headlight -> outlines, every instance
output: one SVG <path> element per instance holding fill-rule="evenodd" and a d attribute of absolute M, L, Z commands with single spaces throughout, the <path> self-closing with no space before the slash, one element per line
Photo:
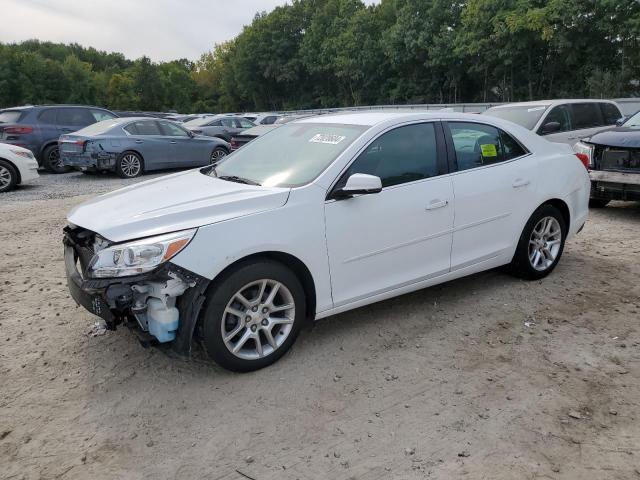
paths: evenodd
<path fill-rule="evenodd" d="M 584 143 L 580 141 L 576 143 L 573 147 L 574 151 L 582 161 L 581 155 L 585 155 L 589 165 L 584 165 L 589 167 L 593 167 L 593 154 L 594 146 Z"/>
<path fill-rule="evenodd" d="M 17 150 L 11 149 L 11 152 L 18 156 L 29 159 L 34 159 L 34 156 L 32 152 L 30 151 Z"/>
<path fill-rule="evenodd" d="M 159 265 L 169 260 L 185 248 L 196 233 L 197 229 L 191 229 L 121 244 L 113 245 L 97 252 L 89 263 L 87 275 L 94 278 L 121 277 L 135 275 L 151 271 Z"/>

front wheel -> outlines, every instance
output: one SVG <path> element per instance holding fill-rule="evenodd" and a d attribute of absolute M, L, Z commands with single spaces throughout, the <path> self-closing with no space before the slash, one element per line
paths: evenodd
<path fill-rule="evenodd" d="M 116 166 L 116 173 L 122 178 L 134 178 L 142 175 L 144 168 L 143 158 L 137 153 L 128 151 L 121 154 L 118 158 Z"/>
<path fill-rule="evenodd" d="M 210 157 L 210 164 L 215 164 L 228 154 L 227 150 L 225 148 L 218 146 L 213 151 Z"/>
<path fill-rule="evenodd" d="M 202 328 L 203 342 L 208 355 L 222 367 L 232 371 L 245 372 L 256 370 L 267 366 L 273 363 L 286 353 L 298 335 L 305 316 L 306 306 L 304 291 L 296 275 L 282 264 L 268 260 L 258 260 L 240 266 L 227 274 L 213 285 L 209 294 L 204 312 Z"/>
<path fill-rule="evenodd" d="M 543 205 L 534 212 L 525 226 L 518 243 L 514 257 L 510 265 L 511 272 L 521 278 L 532 280 L 543 278 L 553 271 L 562 255 L 568 228 L 560 211 L 552 205 Z"/>
<path fill-rule="evenodd" d="M 9 163 L 3 160 L 0 160 L 0 193 L 9 191 L 13 189 L 17 183 L 18 175 L 14 167 Z"/>
<path fill-rule="evenodd" d="M 63 165 L 60 155 L 58 145 L 51 145 L 44 149 L 43 154 L 43 165 L 45 169 L 53 173 L 59 174 L 64 173 L 71 171 L 71 167 Z"/>

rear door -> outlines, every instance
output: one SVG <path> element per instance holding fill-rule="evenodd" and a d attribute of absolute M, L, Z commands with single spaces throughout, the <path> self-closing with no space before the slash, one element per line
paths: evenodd
<path fill-rule="evenodd" d="M 508 256 L 519 238 L 523 218 L 527 218 L 533 209 L 536 173 L 534 164 L 525 148 L 507 133 L 493 126 L 480 123 L 451 121 L 447 125 L 448 144 L 452 157 L 452 169 L 456 171 L 451 175 L 455 199 L 455 216 L 451 256 L 451 271 L 485 263 L 490 264 Z"/>

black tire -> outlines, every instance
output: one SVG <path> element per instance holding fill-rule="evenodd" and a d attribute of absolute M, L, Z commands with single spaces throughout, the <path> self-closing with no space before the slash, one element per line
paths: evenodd
<path fill-rule="evenodd" d="M 228 150 L 225 148 L 221 146 L 216 146 L 218 147 L 215 147 L 210 156 L 210 164 L 213 164 L 219 161 L 227 155 L 229 154 Z"/>
<path fill-rule="evenodd" d="M 140 176 L 144 171 L 144 160 L 138 153 L 131 151 L 125 151 L 119 155 L 116 164 L 116 173 L 122 178 L 135 178 Z"/>
<path fill-rule="evenodd" d="M 597 209 L 606 207 L 610 202 L 610 200 L 606 199 L 604 199 L 590 198 L 589 203 L 589 208 Z"/>
<path fill-rule="evenodd" d="M 0 159 L 0 193 L 7 192 L 14 189 L 18 181 L 18 173 L 12 164 L 4 160 Z"/>
<path fill-rule="evenodd" d="M 241 264 L 224 274 L 210 286 L 203 312 L 201 333 L 204 347 L 209 357 L 222 367 L 229 370 L 239 372 L 248 372 L 263 368 L 273 363 L 283 356 L 295 341 L 305 320 L 306 310 L 306 300 L 303 287 L 295 274 L 285 266 L 280 263 L 266 259 L 262 259 Z M 260 281 L 265 279 L 272 282 L 278 282 L 285 287 L 286 292 L 292 299 L 295 313 L 289 313 L 293 318 L 293 323 L 288 325 L 275 325 L 271 331 L 273 339 L 283 342 L 274 349 L 265 343 L 264 357 L 252 359 L 242 358 L 231 352 L 223 339 L 223 321 L 225 330 L 229 332 L 242 328 L 234 338 L 239 339 L 245 333 L 249 334 L 249 327 L 246 320 L 251 313 L 249 307 L 242 307 L 247 309 L 246 317 L 235 316 L 224 312 L 238 291 L 248 292 L 244 288 L 256 281 L 256 295 L 251 299 L 257 299 Z M 263 343 L 266 338 L 261 326 L 257 324 L 257 334 Z M 252 339 L 243 344 L 250 350 L 258 346 Z M 255 321 L 259 323 L 261 310 L 255 305 Z M 269 290 L 264 290 L 263 300 L 267 299 Z M 287 334 L 282 341 L 277 336 Z M 266 315 L 271 319 L 271 313 Z M 241 356 L 244 350 L 238 352 Z M 272 349 L 268 353 L 265 349 Z"/>
<path fill-rule="evenodd" d="M 553 271 L 560 259 L 563 252 L 568 229 L 564 217 L 556 207 L 546 204 L 538 208 L 532 215 L 525 226 L 521 235 L 512 261 L 508 267 L 510 273 L 520 278 L 531 280 L 541 279 Z M 542 220 L 550 217 L 555 219 L 560 228 L 560 243 L 554 260 L 549 264 L 540 269 L 534 267 L 530 258 L 530 253 L 535 254 L 536 246 L 532 245 L 530 252 L 530 241 L 534 241 L 532 237 L 534 229 L 539 225 Z M 544 255 L 542 257 L 546 263 L 549 259 Z"/>
<path fill-rule="evenodd" d="M 50 145 L 44 149 L 42 156 L 42 163 L 45 169 L 50 172 L 60 174 L 69 172 L 73 168 L 61 164 L 58 145 L 54 144 L 55 145 Z"/>

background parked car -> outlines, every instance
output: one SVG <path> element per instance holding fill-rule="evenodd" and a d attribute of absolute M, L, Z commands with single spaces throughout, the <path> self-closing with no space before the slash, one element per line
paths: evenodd
<path fill-rule="evenodd" d="M 184 127 L 197 134 L 221 138 L 230 143 L 232 137 L 237 134 L 246 129 L 254 127 L 254 123 L 240 116 L 232 115 L 216 115 L 218 116 L 203 118 L 184 123 Z"/>
<path fill-rule="evenodd" d="M 312 116 L 311 114 L 298 114 L 296 115 L 287 115 L 281 116 L 272 124 L 268 124 L 266 125 L 262 124 L 243 131 L 238 134 L 233 136 L 230 143 L 232 151 L 236 150 L 258 137 L 274 129 L 283 124 L 296 120 Z"/>
<path fill-rule="evenodd" d="M 640 111 L 619 126 L 599 132 L 578 142 L 574 147 L 575 151 L 587 161 L 591 182 L 590 207 L 597 208 L 606 206 L 611 200 L 634 201 L 640 201 Z"/>
<path fill-rule="evenodd" d="M 549 141 L 573 145 L 581 139 L 615 124 L 623 116 L 619 107 L 615 102 L 606 100 L 576 99 L 578 100 L 556 100 L 515 103 L 493 107 L 482 113 L 514 122 L 545 137 Z"/>
<path fill-rule="evenodd" d="M 25 183 L 38 178 L 38 165 L 33 153 L 29 150 L 18 146 L 0 143 L 0 193 L 8 191 L 12 189 L 19 184 Z"/>
<path fill-rule="evenodd" d="M 118 116 L 110 111 L 96 107 L 68 105 L 47 105 L 43 106 L 28 106 L 5 109 L 0 111 L 0 142 L 16 145 L 29 149 L 34 155 L 39 165 L 54 173 L 63 173 L 70 170 L 61 163 L 58 147 L 58 138 L 63 134 L 73 132 L 100 121 L 116 118 Z"/>
<path fill-rule="evenodd" d="M 275 113 L 271 112 L 269 113 L 256 113 L 244 114 L 243 117 L 257 125 L 270 125 L 276 122 L 282 115 Z"/>
<path fill-rule="evenodd" d="M 152 119 L 141 117 L 108 120 L 92 125 L 72 134 L 61 136 L 59 143 L 62 162 L 67 168 L 75 168 L 85 172 L 114 171 L 123 178 L 131 178 L 139 176 L 145 171 L 170 168 L 182 168 L 202 166 L 215 162 L 230 152 L 230 147 L 228 143 L 218 138 L 197 136 L 176 123 L 162 119 Z"/>

